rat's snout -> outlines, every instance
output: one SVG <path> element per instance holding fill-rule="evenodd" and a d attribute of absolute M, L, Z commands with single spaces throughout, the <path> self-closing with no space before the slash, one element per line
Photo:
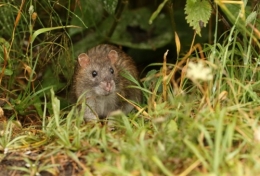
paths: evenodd
<path fill-rule="evenodd" d="M 104 82 L 105 86 L 104 84 L 104 88 L 107 92 L 111 92 L 112 88 L 113 88 L 112 81 L 108 82 Z"/>
<path fill-rule="evenodd" d="M 107 77 L 101 82 L 101 86 L 103 90 L 107 93 L 110 93 L 114 91 L 115 89 L 115 85 L 114 80 L 109 77 Z"/>

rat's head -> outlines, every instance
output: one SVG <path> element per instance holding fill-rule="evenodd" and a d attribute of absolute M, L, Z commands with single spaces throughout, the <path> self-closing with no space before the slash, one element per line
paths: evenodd
<path fill-rule="evenodd" d="M 117 71 L 114 65 L 115 63 L 118 59 L 118 53 L 114 50 L 110 50 L 108 54 L 103 55 L 91 54 L 81 53 L 78 57 L 78 61 L 80 68 L 83 80 L 81 80 L 85 82 L 86 89 L 93 89 L 89 92 L 92 92 L 99 96 L 103 96 L 108 95 L 116 91 L 116 84 L 115 80 L 117 77 Z"/>

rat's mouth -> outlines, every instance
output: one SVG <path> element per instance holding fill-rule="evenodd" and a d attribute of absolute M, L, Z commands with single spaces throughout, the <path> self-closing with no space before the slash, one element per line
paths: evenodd
<path fill-rule="evenodd" d="M 115 92 L 115 86 L 110 84 L 106 85 L 102 84 L 98 86 L 94 89 L 96 94 L 96 95 L 103 96 L 108 96 Z"/>
<path fill-rule="evenodd" d="M 103 96 L 109 96 L 111 94 L 109 93 L 104 93 Z"/>
<path fill-rule="evenodd" d="M 106 97 L 112 94 L 114 92 L 112 90 L 108 91 L 103 89 L 98 89 L 100 90 L 95 92 L 97 96 L 102 96 L 100 97 L 105 96 Z"/>
<path fill-rule="evenodd" d="M 104 95 L 103 93 L 104 96 L 108 96 L 113 93 L 111 92 L 113 91 L 104 91 Z"/>

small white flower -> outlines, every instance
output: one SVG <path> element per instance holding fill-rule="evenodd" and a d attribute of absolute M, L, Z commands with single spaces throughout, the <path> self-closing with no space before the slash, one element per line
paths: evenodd
<path fill-rule="evenodd" d="M 255 141 L 260 142 L 260 126 L 258 126 L 254 131 L 254 137 Z"/>
<path fill-rule="evenodd" d="M 205 67 L 203 61 L 199 60 L 201 61 L 198 61 L 198 63 L 190 62 L 188 63 L 187 68 L 187 73 L 186 77 L 191 79 L 196 80 L 208 81 L 213 79 L 212 70 L 210 67 Z"/>
<path fill-rule="evenodd" d="M 5 148 L 4 150 L 4 154 L 7 154 L 8 152 L 8 148 Z"/>
<path fill-rule="evenodd" d="M 29 13 L 31 16 L 34 11 L 34 6 L 32 4 L 29 8 Z"/>
<path fill-rule="evenodd" d="M 4 112 L 2 108 L 0 106 L 0 116 L 1 118 L 4 117 Z"/>
<path fill-rule="evenodd" d="M 25 154 L 28 155 L 32 153 L 31 151 L 26 151 Z"/>

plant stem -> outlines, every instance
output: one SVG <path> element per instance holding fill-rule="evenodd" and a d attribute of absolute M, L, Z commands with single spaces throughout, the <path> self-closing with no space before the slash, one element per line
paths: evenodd
<path fill-rule="evenodd" d="M 176 27 L 174 18 L 173 3 L 172 1 L 168 1 L 167 3 L 167 7 L 166 5 L 169 14 L 170 16 L 171 23 L 173 35 L 173 41 L 175 44 L 175 35 Z"/>
<path fill-rule="evenodd" d="M 119 2 L 119 6 L 117 12 L 115 16 L 115 19 L 107 35 L 106 41 L 107 40 L 112 36 L 119 21 L 123 11 L 124 11 L 125 8 L 128 4 L 128 0 L 122 0 Z"/>

